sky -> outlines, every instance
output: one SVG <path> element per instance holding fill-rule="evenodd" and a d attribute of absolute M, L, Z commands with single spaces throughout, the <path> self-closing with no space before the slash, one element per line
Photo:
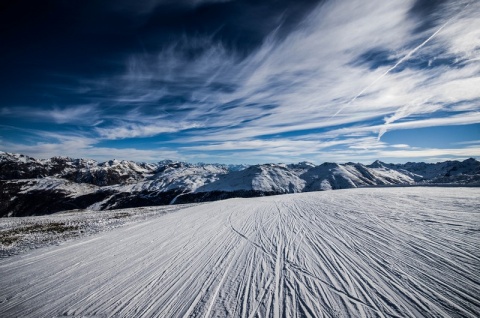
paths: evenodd
<path fill-rule="evenodd" d="M 18 0 L 0 2 L 0 151 L 20 153 L 39 158 L 65 156 L 100 160 L 121 159 L 152 162 L 168 159 L 195 162 L 243 163 L 290 162 L 310 161 L 317 164 L 328 161 L 369 163 L 377 159 L 388 162 L 463 160 L 470 157 L 480 158 L 480 1 L 472 0 L 207 0 Z"/>

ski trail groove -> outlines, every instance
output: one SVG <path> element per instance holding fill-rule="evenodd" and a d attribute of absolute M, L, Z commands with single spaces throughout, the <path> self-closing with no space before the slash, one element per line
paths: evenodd
<path fill-rule="evenodd" d="M 279 318 L 280 314 L 281 290 L 280 283 L 281 285 L 282 276 L 281 278 L 282 272 L 282 259 L 281 261 L 282 256 L 281 253 L 283 252 L 282 249 L 282 245 L 280 242 L 277 246 L 277 251 L 275 267 L 275 293 L 274 312 L 274 316 L 275 318 Z"/>

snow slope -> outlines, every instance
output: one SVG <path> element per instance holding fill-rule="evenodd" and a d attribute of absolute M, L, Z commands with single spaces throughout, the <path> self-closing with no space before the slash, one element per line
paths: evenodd
<path fill-rule="evenodd" d="M 229 171 L 224 168 L 214 165 L 205 164 L 200 166 L 180 163 L 173 166 L 167 166 L 146 181 L 125 185 L 111 186 L 111 189 L 121 192 L 156 191 L 165 192 L 180 189 L 185 192 L 191 192 L 195 191 L 200 187 L 204 185 L 217 180 L 219 175 L 225 174 Z"/>
<path fill-rule="evenodd" d="M 81 183 L 76 183 L 63 179 L 48 177 L 39 179 L 23 179 L 21 190 L 19 193 L 27 193 L 33 191 L 62 191 L 73 197 L 92 193 L 98 190 L 100 188 L 91 184 Z"/>
<path fill-rule="evenodd" d="M 153 218 L 160 215 L 183 209 L 188 206 L 193 206 L 194 204 L 186 205 L 172 205 L 157 207 L 146 207 L 99 212 L 90 210 L 73 210 L 61 212 L 49 215 L 31 217 L 20 217 L 0 218 L 0 258 L 8 257 L 14 255 L 23 253 L 30 250 L 52 245 L 57 245 L 62 242 L 86 236 L 93 235 L 100 232 L 108 231 L 123 225 Z"/>
<path fill-rule="evenodd" d="M 0 260 L 0 312 L 3 317 L 227 317 L 453 317 L 477 317 L 480 310 L 480 188 L 371 188 L 339 191 L 306 193 L 248 199 L 233 199 L 200 205 L 79 240 Z"/>
<path fill-rule="evenodd" d="M 304 187 L 305 181 L 301 179 L 284 165 L 274 164 L 264 164 L 252 166 L 240 171 L 236 171 L 220 176 L 217 181 L 205 185 L 195 190 L 198 192 L 225 191 L 237 191 L 241 190 L 280 193 L 292 193 L 301 192 Z"/>

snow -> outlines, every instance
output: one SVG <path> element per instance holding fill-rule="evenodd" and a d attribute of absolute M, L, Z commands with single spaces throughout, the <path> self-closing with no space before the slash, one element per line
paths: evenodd
<path fill-rule="evenodd" d="M 101 232 L 108 231 L 121 226 L 148 219 L 199 204 L 189 204 L 185 205 L 154 207 L 146 207 L 99 212 L 92 209 L 86 210 L 73 210 L 55 213 L 51 215 L 31 217 L 22 217 L 0 218 L 0 238 L 7 236 L 17 238 L 10 244 L 0 244 L 0 257 L 6 257 L 22 253 L 29 250 L 51 245 L 57 245 L 61 242 L 95 234 Z M 51 225 L 57 225 L 61 223 L 60 231 L 56 231 L 48 230 Z M 32 227 L 38 229 L 47 229 L 47 231 L 42 230 L 32 231 Z M 7 234 L 14 232 L 14 234 L 10 235 Z"/>
<path fill-rule="evenodd" d="M 50 177 L 46 177 L 39 179 L 23 179 L 19 182 L 25 182 L 20 193 L 27 193 L 31 191 L 50 190 L 56 190 L 63 191 L 67 193 L 71 196 L 78 196 L 87 194 L 95 192 L 100 188 L 97 186 L 85 183 L 76 183 L 63 179 L 56 178 Z"/>
<path fill-rule="evenodd" d="M 206 184 L 216 181 L 219 175 L 222 175 L 228 173 L 226 169 L 212 165 L 199 166 L 187 165 L 182 165 L 178 167 L 168 167 L 151 178 L 152 180 L 141 181 L 134 184 L 118 185 L 104 188 L 122 192 L 138 192 L 147 190 L 150 191 L 158 191 L 163 192 L 180 189 L 184 192 L 193 192 Z"/>
<path fill-rule="evenodd" d="M 284 166 L 273 164 L 267 164 L 261 165 L 252 166 L 240 171 L 234 171 L 224 175 L 220 175 L 217 180 L 196 189 L 196 192 L 225 191 L 253 190 L 257 191 L 283 193 L 292 193 L 301 192 L 304 187 L 305 181 L 301 179 L 291 171 Z"/>
<path fill-rule="evenodd" d="M 17 161 L 22 163 L 37 162 L 35 159 L 21 154 L 13 153 L 9 153 L 1 151 L 0 152 L 0 162 L 6 162 Z"/>
<path fill-rule="evenodd" d="M 369 188 L 295 194 L 248 199 L 232 199 L 190 207 L 56 246 L 50 246 L 0 260 L 0 313 L 6 317 L 57 317 L 62 316 L 141 317 L 256 317 L 448 317 L 477 317 L 480 310 L 480 188 L 417 188 Z M 66 216 L 58 215 L 60 221 Z"/>

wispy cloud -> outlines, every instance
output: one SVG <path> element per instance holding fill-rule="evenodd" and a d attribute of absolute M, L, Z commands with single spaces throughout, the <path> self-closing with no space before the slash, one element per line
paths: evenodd
<path fill-rule="evenodd" d="M 285 32 L 281 23 L 269 28 L 268 35 L 262 38 L 259 45 L 242 50 L 226 41 L 218 41 L 221 27 L 209 33 L 188 32 L 161 46 L 146 45 L 126 59 L 124 72 L 85 82 L 78 86 L 89 87 L 95 94 L 91 104 L 44 108 L 2 108 L 1 115 L 13 117 L 28 113 L 33 117 L 58 124 L 74 124 L 82 126 L 80 133 L 87 141 L 82 149 L 98 154 L 97 142 L 170 135 L 171 144 L 178 144 L 171 155 L 189 158 L 206 157 L 265 161 L 269 158 L 298 159 L 364 159 L 385 156 L 389 158 L 440 156 L 472 156 L 478 153 L 477 148 L 458 143 L 459 149 L 413 148 L 405 141 L 388 144 L 383 138 L 387 132 L 432 127 L 480 124 L 480 118 L 480 2 L 470 0 L 446 1 L 437 4 L 435 10 L 426 17 L 418 17 L 411 12 L 417 1 L 325 1 Z M 152 13 L 163 3 L 149 0 L 141 11 Z M 183 6 L 200 6 L 212 1 L 192 1 L 182 1 Z"/>
<path fill-rule="evenodd" d="M 459 145 L 475 145 L 480 146 L 480 140 L 474 140 L 472 141 L 457 142 L 456 144 Z"/>
<path fill-rule="evenodd" d="M 173 125 L 170 123 L 166 123 L 170 126 L 163 126 L 162 123 L 156 124 L 155 125 L 149 124 L 141 124 L 123 123 L 119 123 L 116 127 L 110 128 L 96 128 L 95 131 L 99 134 L 101 138 L 112 140 L 129 138 L 144 137 L 149 137 L 165 133 L 171 133 L 194 128 L 198 128 L 200 126 L 196 124 L 185 124 Z"/>
<path fill-rule="evenodd" d="M 320 7 L 299 29 L 280 43 L 271 38 L 256 53 L 241 61 L 236 61 L 220 47 L 210 49 L 196 59 L 187 61 L 176 55 L 174 50 L 161 52 L 156 63 L 143 59 L 144 67 L 131 67 L 128 77 L 133 79 L 134 85 L 144 85 L 131 90 L 132 95 L 144 90 L 158 94 L 140 94 L 144 101 L 168 94 L 166 90 L 173 87 L 166 85 L 161 89 L 153 88 L 154 83 L 188 83 L 191 93 L 179 108 L 185 110 L 180 117 L 203 119 L 207 127 L 219 128 L 206 135 L 221 139 L 228 139 L 236 129 L 251 133 L 239 136 L 245 138 L 290 131 L 353 124 L 372 118 L 386 118 L 380 137 L 392 123 L 413 115 L 432 114 L 441 110 L 449 112 L 451 103 L 461 103 L 475 109 L 474 101 L 480 98 L 480 92 L 474 88 L 479 86 L 479 63 L 470 62 L 460 67 L 446 65 L 434 68 L 416 69 L 407 68 L 399 72 L 392 72 L 395 66 L 415 53 L 422 53 L 420 58 L 426 61 L 453 53 L 442 53 L 439 48 L 450 47 L 452 41 L 464 43 L 473 35 L 463 31 L 463 35 L 447 36 L 461 25 L 470 30 L 471 15 L 462 12 L 462 17 L 448 18 L 448 23 L 440 20 L 441 26 L 432 33 L 411 34 L 417 25 L 406 16 L 411 5 L 407 2 L 372 2 L 368 4 L 357 1 L 332 2 Z M 388 52 L 398 52 L 401 57 L 393 67 L 387 65 L 372 70 L 370 65 L 355 65 L 360 53 L 379 47 Z M 455 50 L 456 57 L 471 56 L 473 47 L 463 45 L 468 52 Z M 344 107 L 346 112 L 334 120 L 330 117 Z M 365 87 L 370 88 L 356 97 L 356 93 Z M 478 12 L 478 6 L 472 5 L 472 12 Z M 456 115 L 443 113 L 442 118 Z M 414 44 L 423 39 L 421 45 Z"/>
<path fill-rule="evenodd" d="M 83 105 L 78 105 L 63 107 L 54 106 L 50 107 L 5 107 L 1 109 L 2 116 L 17 118 L 27 118 L 60 124 L 74 123 L 75 124 L 86 124 L 90 123 L 100 116 L 101 111 L 98 107 L 98 104 L 81 104 Z"/>
<path fill-rule="evenodd" d="M 36 158 L 50 158 L 54 156 L 67 156 L 75 158 L 89 158 L 101 161 L 110 159 L 131 160 L 142 162 L 156 162 L 165 159 L 170 159 L 185 160 L 185 157 L 180 155 L 177 151 L 158 147 L 146 150 L 131 148 L 97 147 L 98 140 L 94 138 L 90 138 L 74 135 L 59 134 L 30 131 L 38 134 L 38 136 L 43 135 L 42 141 L 35 141 L 29 144 L 23 144 L 13 143 L 0 139 L 0 147 L 10 152 L 27 154 Z"/>

